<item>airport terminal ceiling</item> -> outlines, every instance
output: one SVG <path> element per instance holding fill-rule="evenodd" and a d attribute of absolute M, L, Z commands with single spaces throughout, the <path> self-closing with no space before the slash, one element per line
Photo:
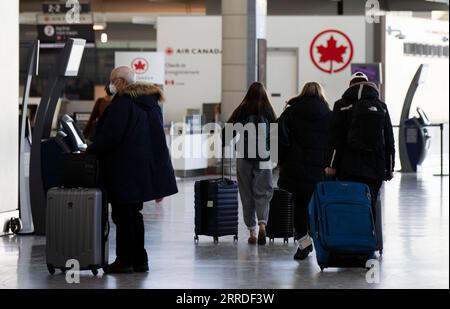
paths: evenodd
<path fill-rule="evenodd" d="M 132 0 L 128 1 L 116 0 L 86 0 L 81 2 L 90 2 L 92 11 L 97 12 L 166 12 L 177 13 L 198 14 L 219 15 L 221 10 L 221 0 Z M 359 14 L 364 11 L 363 1 L 359 0 L 299 0 L 295 1 L 289 0 L 268 0 L 268 15 L 288 15 L 331 14 L 338 13 L 338 8 L 341 2 L 343 9 L 343 14 Z M 380 0 L 380 9 L 387 11 L 433 11 L 437 10 L 448 11 L 448 0 Z M 20 12 L 40 11 L 42 0 L 20 0 Z M 46 1 L 49 2 L 59 2 L 57 1 Z"/>

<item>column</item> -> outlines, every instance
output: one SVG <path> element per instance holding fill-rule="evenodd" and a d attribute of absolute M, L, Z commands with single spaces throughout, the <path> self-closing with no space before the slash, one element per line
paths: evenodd
<path fill-rule="evenodd" d="M 222 47 L 223 51 L 222 58 L 222 117 L 225 122 L 236 107 L 240 104 L 246 93 L 248 86 L 253 82 L 261 79 L 264 83 L 265 75 L 266 47 L 265 41 L 266 33 L 267 0 L 222 0 Z"/>
<path fill-rule="evenodd" d="M 0 66 L 1 70 L 0 79 L 0 92 L 2 95 L 2 108 L 0 114 L 0 180 L 0 226 L 4 226 L 5 221 L 18 216 L 18 138 L 19 82 L 19 0 L 10 0 L 8 1 L 0 1 L 0 18 L 2 25 L 2 33 L 0 47 Z M 4 230 L 0 228 L 0 236 Z"/>

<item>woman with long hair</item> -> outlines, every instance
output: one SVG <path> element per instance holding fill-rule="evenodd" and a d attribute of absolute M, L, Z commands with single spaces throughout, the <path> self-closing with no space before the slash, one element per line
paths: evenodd
<path fill-rule="evenodd" d="M 276 122 L 276 117 L 265 88 L 262 83 L 256 82 L 250 86 L 246 95 L 242 102 L 233 113 L 227 123 L 236 124 L 240 124 L 247 129 L 242 132 L 238 132 L 239 138 L 244 140 L 244 149 L 238 149 L 237 168 L 237 175 L 239 190 L 243 207 L 244 221 L 249 230 L 250 235 L 248 240 L 249 244 L 253 244 L 266 245 L 266 226 L 268 218 L 270 201 L 273 194 L 273 184 L 272 165 L 270 159 L 270 124 Z M 258 143 L 262 143 L 266 148 L 262 150 Z M 254 129 L 253 134 L 251 128 L 252 124 Z M 259 233 L 256 232 L 259 226 Z M 263 136 L 259 133 L 263 131 Z M 258 128 L 264 128 L 259 131 Z"/>
<path fill-rule="evenodd" d="M 279 126 L 279 161 L 280 173 L 278 183 L 279 187 L 292 193 L 294 198 L 294 220 L 295 236 L 298 241 L 299 246 L 294 258 L 298 260 L 304 260 L 312 250 L 312 244 L 308 234 L 308 205 L 317 183 L 323 179 L 323 173 L 326 163 L 328 144 L 327 137 L 331 119 L 331 111 L 327 102 L 321 85 L 315 82 L 305 83 L 300 95 L 288 101 L 286 109 L 278 120 Z"/>

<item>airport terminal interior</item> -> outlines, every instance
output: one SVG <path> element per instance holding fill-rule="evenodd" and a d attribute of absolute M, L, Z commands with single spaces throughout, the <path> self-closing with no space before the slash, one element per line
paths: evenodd
<path fill-rule="evenodd" d="M 449 12 L 449 0 L 81 0 L 0 0 L 1 37 L 0 52 L 0 89 L 3 97 L 0 120 L 0 289 L 449 289 Z M 209 221 L 220 201 L 196 202 L 206 194 L 197 194 L 206 180 L 227 178 L 237 182 L 239 166 L 234 158 L 222 159 L 222 144 L 214 143 L 222 135 L 213 129 L 223 125 L 242 101 L 251 83 L 258 81 L 264 85 L 276 117 L 284 113 L 288 101 L 299 94 L 306 82 L 319 82 L 331 110 L 347 89 L 352 78 L 359 73 L 376 88 L 381 101 L 386 102 L 392 124 L 395 143 L 395 168 L 392 180 L 383 183 L 377 204 L 376 252 L 365 267 L 321 267 L 318 263 L 319 253 L 316 249 L 304 260 L 295 260 L 294 255 L 301 244 L 292 234 L 267 239 L 265 246 L 248 244 L 249 231 L 245 223 L 240 183 L 236 231 L 217 236 L 200 230 L 207 220 L 199 217 L 205 211 Z M 85 209 L 63 214 L 55 192 L 65 190 L 62 164 L 80 157 L 96 139 L 96 123 L 90 123 L 91 114 L 101 109 L 113 81 L 112 69 L 127 66 L 133 73 L 132 83 L 151 83 L 164 93 L 165 100 L 160 102 L 161 127 L 170 159 L 153 159 L 151 164 L 172 166 L 178 193 L 144 203 L 143 216 L 149 271 L 126 274 L 107 274 L 103 262 L 83 268 L 76 283 L 68 279 L 68 265 L 52 265 L 58 254 L 84 262 L 91 253 L 112 264 L 116 256 L 116 227 L 109 213 L 102 212 L 102 201 L 94 214 Z M 89 252 L 69 257 L 74 247 L 80 251 L 85 244 L 78 236 L 89 232 L 97 234 L 88 240 Z M 276 161 L 273 166 L 272 186 L 276 187 L 281 171 Z M 153 177 L 157 186 L 167 178 L 165 174 Z M 315 248 L 320 239 L 310 232 Z M 70 228 L 72 234 L 60 236 Z M 68 209 L 77 208 L 70 201 Z"/>

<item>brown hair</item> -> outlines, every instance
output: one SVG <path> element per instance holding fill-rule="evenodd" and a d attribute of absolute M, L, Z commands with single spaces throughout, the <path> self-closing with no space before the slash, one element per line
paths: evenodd
<path fill-rule="evenodd" d="M 241 121 L 245 118 L 251 115 L 262 116 L 267 118 L 270 122 L 274 122 L 276 119 L 275 113 L 272 106 L 268 96 L 265 88 L 263 84 L 259 82 L 254 82 L 249 88 L 246 95 L 241 103 L 235 110 L 228 121 L 230 123 L 235 123 Z"/>

